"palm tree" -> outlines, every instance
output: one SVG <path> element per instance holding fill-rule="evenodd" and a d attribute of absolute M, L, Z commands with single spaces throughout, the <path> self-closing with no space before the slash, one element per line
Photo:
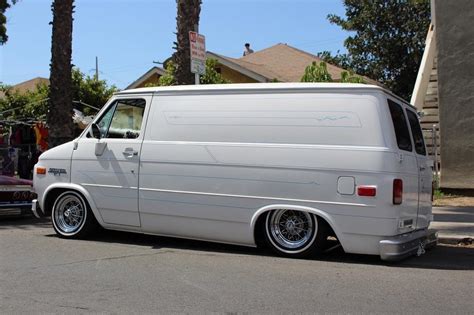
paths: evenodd
<path fill-rule="evenodd" d="M 72 85 L 71 76 L 72 34 L 73 20 L 72 16 L 74 7 L 73 0 L 54 0 L 52 6 L 53 17 L 52 28 L 52 35 L 50 75 L 49 110 L 47 116 L 47 120 L 49 127 L 49 146 L 53 147 L 68 141 L 72 140 L 74 128 L 72 118 Z"/>
<path fill-rule="evenodd" d="M 194 84 L 194 74 L 190 72 L 191 67 L 190 62 L 190 54 L 189 31 L 194 31 L 196 26 L 199 24 L 199 19 L 202 1 L 200 0 L 176 0 L 177 4 L 177 42 L 174 42 L 176 52 L 173 55 L 173 61 L 176 66 L 175 74 L 176 84 Z"/>
<path fill-rule="evenodd" d="M 4 45 L 7 41 L 8 37 L 6 33 L 6 27 L 5 25 L 7 21 L 5 14 L 5 11 L 11 6 L 9 2 L 6 0 L 0 0 L 0 45 Z M 15 4 L 17 0 L 11 0 L 11 4 Z"/>

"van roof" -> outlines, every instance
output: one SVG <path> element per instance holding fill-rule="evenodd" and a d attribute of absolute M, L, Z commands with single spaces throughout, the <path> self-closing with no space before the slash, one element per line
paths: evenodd
<path fill-rule="evenodd" d="M 157 87 L 149 87 L 125 90 L 115 93 L 118 95 L 145 93 L 162 93 L 167 94 L 175 92 L 189 92 L 193 94 L 203 92 L 207 93 L 216 91 L 223 92 L 239 91 L 243 92 L 258 91 L 270 91 L 291 90 L 295 91 L 322 90 L 344 90 L 354 92 L 369 92 L 380 91 L 390 95 L 402 102 L 409 105 L 406 101 L 387 90 L 379 86 L 374 85 L 350 83 L 242 83 L 238 84 L 214 84 L 192 85 L 167 86 Z"/>

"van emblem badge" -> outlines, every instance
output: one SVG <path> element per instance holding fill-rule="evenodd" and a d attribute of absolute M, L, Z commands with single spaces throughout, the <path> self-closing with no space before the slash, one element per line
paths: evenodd
<path fill-rule="evenodd" d="M 60 176 L 62 174 L 67 174 L 66 170 L 62 168 L 49 168 L 48 173 L 53 174 L 55 176 Z"/>

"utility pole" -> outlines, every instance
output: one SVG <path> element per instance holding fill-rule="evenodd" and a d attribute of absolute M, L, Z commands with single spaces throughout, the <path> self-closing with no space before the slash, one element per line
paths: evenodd
<path fill-rule="evenodd" d="M 195 85 L 199 85 L 200 84 L 200 80 L 199 73 L 195 73 Z M 199 25 L 197 24 L 195 24 L 194 27 L 195 32 L 198 34 L 199 34 Z"/>
<path fill-rule="evenodd" d="M 99 76 L 98 63 L 98 58 L 96 55 L 96 61 L 95 59 L 96 63 L 95 72 L 95 78 L 97 82 L 99 80 Z"/>

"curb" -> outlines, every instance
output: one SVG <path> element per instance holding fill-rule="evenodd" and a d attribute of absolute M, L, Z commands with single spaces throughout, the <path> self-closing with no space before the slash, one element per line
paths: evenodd
<path fill-rule="evenodd" d="M 474 240 L 472 237 L 466 236 L 456 236 L 442 235 L 438 235 L 438 244 L 457 245 L 470 245 L 474 244 Z"/>

